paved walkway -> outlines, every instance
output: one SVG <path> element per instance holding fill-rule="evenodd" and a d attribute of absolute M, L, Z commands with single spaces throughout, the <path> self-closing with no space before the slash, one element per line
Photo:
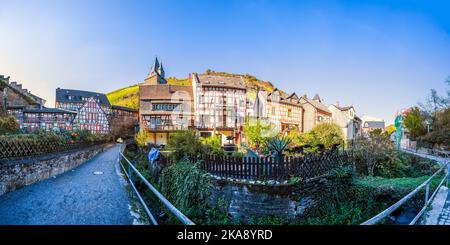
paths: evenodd
<path fill-rule="evenodd" d="M 125 182 L 119 174 L 118 157 L 119 145 L 116 145 L 76 168 L 60 175 L 0 196 L 0 224 L 29 225 L 38 225 L 42 224 L 51 225 L 67 224 L 72 225 L 98 225 L 133 224 L 133 218 L 129 201 L 125 187 Z M 97 174 L 93 172 L 103 172 Z"/>
<path fill-rule="evenodd" d="M 427 212 L 426 217 L 424 224 L 429 225 L 450 225 L 450 188 L 446 187 L 444 183 L 439 190 L 436 195 L 431 205 L 432 208 L 433 209 Z M 435 160 L 442 165 L 448 163 L 449 159 L 441 157 L 434 156 L 422 153 L 419 153 L 407 150 L 404 151 L 426 158 L 430 159 Z"/>
<path fill-rule="evenodd" d="M 450 225 L 450 196 L 449 194 L 450 190 L 447 188 L 445 186 L 445 189 L 447 189 L 447 194 L 446 199 L 441 212 L 438 218 L 437 223 L 439 225 Z"/>

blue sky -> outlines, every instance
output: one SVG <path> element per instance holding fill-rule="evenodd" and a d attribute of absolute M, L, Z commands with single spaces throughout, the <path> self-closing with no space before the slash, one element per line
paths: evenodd
<path fill-rule="evenodd" d="M 341 105 L 354 104 L 358 115 L 369 114 L 391 122 L 397 110 L 414 105 L 425 99 L 432 87 L 442 94 L 445 90 L 445 81 L 450 72 L 450 1 L 355 1 L 317 1 L 209 0 L 146 1 L 78 0 L 74 1 L 54 0 L 0 0 L 0 74 L 9 75 L 34 93 L 48 100 L 47 106 L 54 106 L 54 95 L 56 87 L 71 88 L 107 92 L 143 81 L 156 55 L 163 62 L 167 76 L 187 77 L 190 72 L 202 72 L 209 68 L 218 71 L 252 74 L 261 79 L 270 81 L 283 90 L 312 97 L 318 92 L 327 104 L 339 101 Z"/>

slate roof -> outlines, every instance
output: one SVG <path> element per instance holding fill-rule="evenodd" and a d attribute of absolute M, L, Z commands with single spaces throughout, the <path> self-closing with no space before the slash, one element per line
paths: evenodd
<path fill-rule="evenodd" d="M 335 105 L 333 105 L 333 106 L 342 111 L 346 111 L 352 109 L 353 108 L 354 110 L 354 107 L 352 105 L 348 106 L 342 107 Z"/>
<path fill-rule="evenodd" d="M 202 86 L 209 87 L 217 87 L 232 88 L 246 90 L 246 87 L 244 81 L 242 77 L 224 76 L 217 75 L 195 74 L 196 78 L 196 79 Z"/>
<path fill-rule="evenodd" d="M 366 128 L 385 128 L 385 122 L 383 121 L 366 121 L 363 123 L 363 127 Z"/>
<path fill-rule="evenodd" d="M 296 94 L 295 92 L 293 93 L 286 98 L 288 99 L 292 99 L 290 98 L 297 99 L 298 101 L 299 98 Z"/>
<path fill-rule="evenodd" d="M 78 90 L 68 89 L 63 89 L 57 88 L 56 91 L 56 101 L 59 102 L 66 102 L 85 103 L 82 99 L 84 97 L 88 98 L 89 97 L 98 98 L 102 106 L 107 106 L 107 107 L 111 106 L 109 101 L 105 94 L 95 92 Z M 69 99 L 69 95 L 74 97 L 73 99 Z"/>
<path fill-rule="evenodd" d="M 319 100 L 317 101 L 321 102 L 321 99 L 319 95 L 318 94 L 314 94 L 316 95 L 313 97 L 313 100 Z"/>
<path fill-rule="evenodd" d="M 192 87 L 193 86 L 177 85 L 160 84 L 158 85 L 143 85 L 139 86 L 139 96 L 140 100 L 149 100 L 147 99 L 156 100 L 171 100 L 173 95 L 177 92 L 186 92 L 190 97 L 192 101 L 193 96 Z"/>
<path fill-rule="evenodd" d="M 114 109 L 128 111 L 133 112 L 137 112 L 138 110 L 131 108 L 123 106 L 113 105 L 111 106 L 113 110 Z"/>
<path fill-rule="evenodd" d="M 328 108 L 328 107 L 317 100 L 312 100 L 305 97 L 302 97 L 306 102 L 311 104 L 312 105 L 316 108 L 327 113 L 332 114 L 332 113 Z"/>

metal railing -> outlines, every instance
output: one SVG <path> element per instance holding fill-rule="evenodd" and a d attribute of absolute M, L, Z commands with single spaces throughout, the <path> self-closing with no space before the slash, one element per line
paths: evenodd
<path fill-rule="evenodd" d="M 426 155 L 430 155 L 435 157 L 448 158 L 450 157 L 450 151 L 440 150 L 436 149 L 422 148 L 413 148 L 409 147 L 403 148 L 405 147 L 399 149 L 405 151 L 406 151 L 418 154 Z M 425 153 L 419 151 L 423 151 L 424 150 L 427 152 Z"/>
<path fill-rule="evenodd" d="M 448 184 L 449 172 L 450 172 L 448 159 L 440 166 L 442 167 L 438 170 L 429 178 L 415 189 L 409 193 L 400 200 L 388 208 L 377 215 L 368 220 L 360 225 L 375 225 L 395 211 L 409 200 L 418 193 L 421 189 L 425 188 L 425 202 L 423 208 L 419 212 L 408 225 L 414 225 L 422 216 L 431 202 L 432 202 L 435 196 L 446 179 Z M 445 175 L 440 182 L 431 196 L 429 196 L 430 183 L 435 176 L 444 171 Z"/>
<path fill-rule="evenodd" d="M 123 150 L 125 149 L 125 142 L 121 148 L 119 154 L 119 162 L 124 172 L 127 177 L 127 179 L 138 198 L 150 220 L 153 225 L 158 225 L 158 224 L 155 218 L 148 207 L 135 185 L 131 175 L 133 171 L 143 182 L 148 188 L 158 199 L 179 221 L 185 225 L 196 225 L 192 221 L 181 212 L 162 195 L 154 186 L 150 184 L 147 180 L 136 168 L 123 154 Z M 122 163 L 121 159 L 125 160 L 128 164 L 128 172 L 125 167 Z"/>

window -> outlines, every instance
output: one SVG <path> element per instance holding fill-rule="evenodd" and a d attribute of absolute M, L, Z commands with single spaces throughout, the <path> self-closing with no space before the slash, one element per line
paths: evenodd
<path fill-rule="evenodd" d="M 288 117 L 291 117 L 292 115 L 292 109 L 288 109 Z"/>
<path fill-rule="evenodd" d="M 176 104 L 153 104 L 152 106 L 152 110 L 157 111 L 171 111 L 175 110 L 180 109 L 182 108 L 176 108 L 180 105 Z"/>
<path fill-rule="evenodd" d="M 272 110 L 271 114 L 274 115 L 276 114 L 276 109 L 273 105 L 271 109 L 272 109 Z"/>
<path fill-rule="evenodd" d="M 207 137 L 211 137 L 211 132 L 200 132 L 200 137 L 207 138 Z"/>

